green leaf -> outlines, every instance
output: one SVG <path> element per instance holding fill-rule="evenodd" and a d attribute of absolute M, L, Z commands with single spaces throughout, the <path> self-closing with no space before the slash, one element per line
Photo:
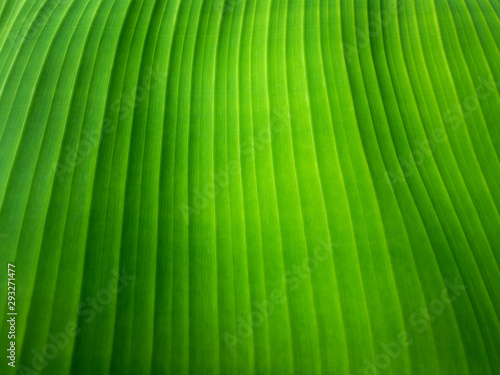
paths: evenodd
<path fill-rule="evenodd" d="M 0 252 L 1 340 L 4 353 L 1 374 L 401 374 L 498 374 L 500 367 L 500 95 L 500 4 L 494 0 L 373 0 L 352 2 L 337 0 L 6 0 L 0 3 Z"/>

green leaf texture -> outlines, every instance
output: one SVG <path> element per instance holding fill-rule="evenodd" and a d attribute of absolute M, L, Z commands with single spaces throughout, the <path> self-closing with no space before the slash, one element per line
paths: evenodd
<path fill-rule="evenodd" d="M 403 375 L 500 375 L 500 1 L 488 0 L 0 0 L 0 218 L 1 374 L 136 374 Z M 10 318 L 7 302 L 7 263 L 15 264 L 15 367 L 8 366 Z"/>

